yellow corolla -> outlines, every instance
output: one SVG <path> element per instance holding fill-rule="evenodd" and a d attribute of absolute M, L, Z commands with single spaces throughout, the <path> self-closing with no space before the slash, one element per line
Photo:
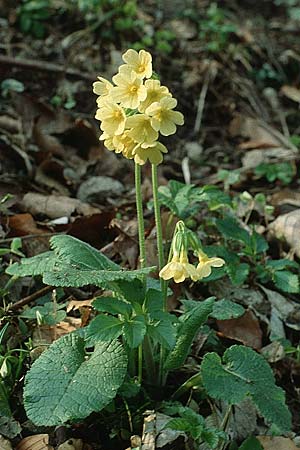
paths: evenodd
<path fill-rule="evenodd" d="M 145 114 L 138 114 L 133 116 L 128 117 L 126 121 L 126 128 L 130 128 L 129 135 L 133 140 L 137 143 L 148 145 L 152 145 L 156 141 L 158 137 L 158 133 L 151 125 L 151 121 L 150 117 Z"/>
<path fill-rule="evenodd" d="M 161 86 L 161 84 L 159 80 L 155 80 L 151 79 L 145 81 L 145 86 L 147 91 L 147 95 L 146 99 L 142 102 L 141 103 L 138 108 L 141 113 L 145 112 L 146 108 L 148 108 L 151 104 L 155 102 L 159 102 L 163 97 L 170 96 L 171 98 L 171 94 L 166 86 Z"/>
<path fill-rule="evenodd" d="M 102 77 L 97 77 L 99 81 L 94 82 L 93 85 L 93 91 L 96 95 L 103 96 L 108 95 L 110 91 L 113 86 L 109 81 Z"/>
<path fill-rule="evenodd" d="M 197 271 L 199 279 L 207 277 L 211 274 L 212 270 L 212 267 L 222 267 L 225 263 L 225 262 L 222 258 L 216 257 L 209 258 L 207 255 L 201 252 L 201 254 L 199 254 L 199 263 L 197 266 Z"/>
<path fill-rule="evenodd" d="M 136 73 L 138 77 L 145 78 L 150 78 L 152 75 L 152 55 L 144 50 L 141 50 L 138 52 L 132 49 L 128 49 L 123 55 L 122 58 L 127 65 L 132 70 Z"/>
<path fill-rule="evenodd" d="M 113 144 L 113 137 L 109 135 L 105 132 L 103 132 L 100 137 L 99 140 L 104 141 L 104 145 L 108 150 L 113 151 L 115 150 L 115 148 Z"/>
<path fill-rule="evenodd" d="M 126 116 L 123 108 L 114 103 L 106 102 L 97 110 L 95 117 L 96 119 L 101 121 L 100 129 L 111 136 L 116 135 L 122 134 L 125 128 Z"/>
<path fill-rule="evenodd" d="M 186 278 L 190 278 L 194 281 L 197 281 L 199 279 L 199 275 L 196 269 L 193 265 L 188 262 L 187 254 L 184 251 L 180 256 L 177 254 L 174 255 L 171 261 L 164 266 L 159 273 L 159 276 L 165 280 L 174 279 L 175 283 L 183 282 Z"/>
<path fill-rule="evenodd" d="M 146 109 L 145 113 L 151 117 L 151 125 L 156 131 L 160 131 L 161 135 L 167 136 L 176 133 L 176 125 L 183 125 L 184 119 L 183 114 L 177 111 L 172 111 L 177 105 L 177 100 L 171 97 L 163 97 L 159 102 L 155 102 Z"/>
<path fill-rule="evenodd" d="M 113 139 L 113 143 L 116 153 L 122 153 L 125 158 L 129 159 L 133 159 L 134 156 L 133 151 L 134 148 L 137 144 L 132 140 L 128 134 L 128 129 L 121 134 L 122 135 L 114 136 Z"/>
<path fill-rule="evenodd" d="M 145 164 L 147 160 L 149 160 L 151 164 L 155 164 L 156 165 L 160 164 L 163 160 L 163 156 L 162 153 L 167 153 L 167 149 L 164 145 L 159 142 L 155 142 L 150 146 L 146 146 L 142 144 L 136 146 L 133 151 L 134 156 L 134 160 L 137 164 L 141 165 Z"/>
<path fill-rule="evenodd" d="M 139 104 L 144 101 L 147 95 L 147 91 L 145 87 L 141 78 L 137 76 L 135 72 L 127 66 L 120 66 L 119 72 L 112 79 L 116 86 L 111 89 L 110 93 L 115 102 L 119 103 L 125 108 L 134 109 L 138 108 Z"/>

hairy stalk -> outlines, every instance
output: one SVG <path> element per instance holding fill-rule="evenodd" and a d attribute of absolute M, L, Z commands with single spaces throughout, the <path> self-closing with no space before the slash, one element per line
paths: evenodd
<path fill-rule="evenodd" d="M 152 181 L 153 197 L 155 218 L 157 239 L 157 248 L 158 254 L 159 270 L 161 270 L 164 265 L 164 254 L 162 232 L 162 227 L 161 220 L 160 207 L 158 197 L 158 184 L 157 165 L 152 164 Z M 163 365 L 165 357 L 165 353 L 163 348 L 161 345 L 160 354 L 160 358 L 158 378 L 158 384 L 163 385 L 165 384 L 165 379 L 163 369 Z M 160 281 L 161 285 L 161 289 L 163 296 L 163 306 L 162 304 L 163 311 L 167 311 L 167 283 L 161 277 Z"/>
<path fill-rule="evenodd" d="M 144 268 L 146 264 L 145 243 L 145 234 L 144 227 L 143 208 L 142 200 L 141 181 L 141 166 L 135 162 L 135 180 L 136 200 L 137 218 L 138 224 L 139 246 L 139 259 L 140 267 Z M 142 382 L 143 362 L 143 344 L 141 343 L 138 349 L 138 379 L 140 383 Z"/>

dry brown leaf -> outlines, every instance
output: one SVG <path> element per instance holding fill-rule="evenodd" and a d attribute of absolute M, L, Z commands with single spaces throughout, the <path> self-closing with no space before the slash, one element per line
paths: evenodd
<path fill-rule="evenodd" d="M 300 257 L 300 241 L 299 237 L 300 233 L 300 208 L 290 212 L 279 216 L 271 223 L 270 223 L 268 228 L 271 234 L 275 236 L 277 239 L 281 239 L 285 240 L 298 257 Z"/>
<path fill-rule="evenodd" d="M 277 160 L 284 161 L 293 161 L 296 157 L 295 152 L 291 149 L 281 147 L 272 148 L 256 149 L 249 151 L 244 155 L 242 159 L 243 167 L 248 170 L 256 168 L 259 164 L 266 163 L 275 163 L 279 161 Z"/>
<path fill-rule="evenodd" d="M 48 196 L 36 193 L 30 192 L 23 197 L 21 207 L 26 211 L 34 215 L 38 214 L 42 214 L 52 219 L 53 219 L 65 216 L 69 217 L 75 213 L 85 215 L 90 215 L 100 213 L 99 209 L 93 207 L 86 203 L 84 203 L 77 199 L 64 196 L 60 196 L 50 195 Z"/>
<path fill-rule="evenodd" d="M 83 441 L 80 439 L 76 439 L 73 438 L 69 439 L 60 445 L 59 446 L 57 449 L 58 450 L 83 450 Z"/>
<path fill-rule="evenodd" d="M 33 347 L 37 347 L 41 346 L 45 348 L 49 345 L 55 340 L 71 332 L 76 330 L 81 327 L 81 318 L 67 317 L 55 326 L 44 325 L 34 328 L 32 339 Z"/>
<path fill-rule="evenodd" d="M 285 96 L 291 100 L 295 102 L 300 103 L 300 89 L 293 86 L 284 85 L 281 89 L 280 92 Z"/>
<path fill-rule="evenodd" d="M 289 189 L 284 189 L 277 192 L 272 195 L 269 202 L 271 205 L 276 207 L 284 205 L 289 205 L 296 206 L 300 208 L 300 192 L 296 192 Z"/>
<path fill-rule="evenodd" d="M 274 437 L 268 436 L 257 436 L 257 438 L 262 446 L 264 450 L 299 450 L 291 439 L 283 437 L 278 436 Z"/>
<path fill-rule="evenodd" d="M 255 349 L 260 349 L 262 345 L 262 332 L 257 318 L 251 310 L 247 310 L 243 316 L 236 319 L 224 320 L 218 320 L 217 323 L 219 331 L 226 337 L 241 342 L 245 345 L 251 347 Z"/>
<path fill-rule="evenodd" d="M 29 436 L 23 439 L 19 443 L 16 448 L 16 450 L 54 450 L 54 448 L 53 447 L 49 445 L 49 435 L 47 434 L 39 434 L 37 435 Z"/>
<path fill-rule="evenodd" d="M 83 307 L 87 307 L 91 308 L 93 299 L 88 299 L 86 300 L 81 300 L 83 301 L 75 300 L 71 300 L 68 304 L 67 308 L 67 312 L 74 310 L 74 311 L 79 309 Z"/>
<path fill-rule="evenodd" d="M 18 214 L 9 217 L 8 222 L 9 230 L 10 228 L 9 236 L 23 236 L 31 234 L 43 234 L 43 231 L 37 227 L 36 223 L 31 214 L 26 213 L 24 214 Z"/>
<path fill-rule="evenodd" d="M 0 450 L 13 450 L 10 442 L 1 435 L 0 436 Z"/>

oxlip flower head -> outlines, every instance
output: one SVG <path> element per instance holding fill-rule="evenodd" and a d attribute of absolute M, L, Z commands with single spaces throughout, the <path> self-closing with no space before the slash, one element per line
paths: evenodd
<path fill-rule="evenodd" d="M 145 113 L 151 117 L 151 124 L 154 129 L 160 132 L 163 136 L 168 136 L 176 132 L 176 125 L 183 125 L 184 119 L 182 113 L 173 110 L 177 105 L 177 100 L 171 97 L 167 96 L 160 99 L 160 101 L 152 103 L 146 110 Z"/>
<path fill-rule="evenodd" d="M 207 277 L 211 274 L 212 270 L 212 267 L 222 267 L 225 263 L 225 262 L 222 258 L 216 257 L 208 257 L 205 253 L 201 251 L 198 256 L 199 256 L 199 262 L 197 266 L 197 270 L 199 277 L 199 279 Z"/>
<path fill-rule="evenodd" d="M 150 78 L 152 75 L 152 55 L 144 50 L 141 50 L 138 52 L 132 49 L 128 49 L 124 54 L 122 58 L 129 68 L 135 72 L 138 77 L 145 78 Z"/>

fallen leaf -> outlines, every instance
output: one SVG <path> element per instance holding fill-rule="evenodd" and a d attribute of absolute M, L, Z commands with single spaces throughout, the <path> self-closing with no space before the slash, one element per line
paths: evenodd
<path fill-rule="evenodd" d="M 34 351 L 33 355 L 38 355 L 44 350 L 53 342 L 57 339 L 67 334 L 80 328 L 81 326 L 81 318 L 67 317 L 63 321 L 59 322 L 56 326 L 42 325 L 37 327 L 33 330 L 32 341 Z"/>
<path fill-rule="evenodd" d="M 261 288 L 265 293 L 271 305 L 271 307 L 275 309 L 278 315 L 285 325 L 289 327 L 298 331 L 300 330 L 300 311 L 299 304 L 285 297 L 281 294 L 279 292 L 268 289 L 261 285 Z"/>
<path fill-rule="evenodd" d="M 293 161 L 296 157 L 295 153 L 292 149 L 280 147 L 268 147 L 263 149 L 255 149 L 247 152 L 242 158 L 243 168 L 247 170 L 256 168 L 259 165 L 263 163 L 276 163 L 280 160 L 281 161 Z"/>
<path fill-rule="evenodd" d="M 117 219 L 113 219 L 110 224 L 110 228 L 118 230 L 120 234 L 114 240 L 113 244 L 115 251 L 121 255 L 123 261 L 128 263 L 131 268 L 135 268 L 137 264 L 138 252 L 139 252 L 138 245 L 138 227 L 136 219 L 133 219 L 128 221 Z"/>
<path fill-rule="evenodd" d="M 247 398 L 241 402 L 234 407 L 230 420 L 229 425 L 230 431 L 231 429 L 234 435 L 233 437 L 234 439 L 241 440 L 245 439 L 255 431 L 257 426 L 257 411 L 252 401 L 248 398 Z"/>
<path fill-rule="evenodd" d="M 81 300 L 83 301 L 75 300 L 71 300 L 68 304 L 67 308 L 67 312 L 69 312 L 73 310 L 75 311 L 78 310 L 83 307 L 87 307 L 92 308 L 92 303 L 93 299 L 88 299 L 86 300 Z"/>
<path fill-rule="evenodd" d="M 142 442 L 141 450 L 154 450 L 157 448 L 161 448 L 174 441 L 180 436 L 186 436 L 182 431 L 172 430 L 164 427 L 170 421 L 171 417 L 164 414 L 153 411 L 146 411 L 144 421 L 143 427 Z"/>
<path fill-rule="evenodd" d="M 77 197 L 84 202 L 92 202 L 99 203 L 107 201 L 108 198 L 117 196 L 121 195 L 124 190 L 124 187 L 120 181 L 106 176 L 94 176 L 89 178 L 81 184 L 77 193 Z"/>
<path fill-rule="evenodd" d="M 298 257 L 300 257 L 300 241 L 299 237 L 300 231 L 300 208 L 290 212 L 279 216 L 274 221 L 270 223 L 268 228 L 271 234 L 273 234 L 277 239 L 281 239 L 285 240 Z"/>
<path fill-rule="evenodd" d="M 13 450 L 10 442 L 2 436 L 0 434 L 0 449 L 3 450 Z"/>
<path fill-rule="evenodd" d="M 60 445 L 59 446 L 57 449 L 58 450 L 83 450 L 83 441 L 80 439 L 76 439 L 73 438 L 69 439 Z"/>
<path fill-rule="evenodd" d="M 20 206 L 26 211 L 34 215 L 42 214 L 52 219 L 59 218 L 65 216 L 69 217 L 75 214 L 90 215 L 100 213 L 100 209 L 92 207 L 92 206 L 77 199 L 64 196 L 60 196 L 50 195 L 48 196 L 32 192 L 29 192 L 24 195 L 22 202 Z"/>
<path fill-rule="evenodd" d="M 278 341 L 273 341 L 268 345 L 264 347 L 261 349 L 261 353 L 270 363 L 274 363 L 279 361 L 283 359 L 285 357 L 285 353 L 283 345 Z"/>
<path fill-rule="evenodd" d="M 17 214 L 8 218 L 9 236 L 23 236 L 33 234 L 43 234 L 44 231 L 37 227 L 36 223 L 32 215 L 28 213 L 22 214 Z"/>
<path fill-rule="evenodd" d="M 300 103 L 300 89 L 293 86 L 284 85 L 280 90 L 280 94 L 281 93 L 285 96 L 291 100 L 295 102 Z"/>
<path fill-rule="evenodd" d="M 244 315 L 236 319 L 224 320 L 218 320 L 217 323 L 218 328 L 222 335 L 228 338 L 236 340 L 243 343 L 245 345 L 255 349 L 260 349 L 262 345 L 262 332 L 257 318 L 251 310 L 247 310 Z"/>
<path fill-rule="evenodd" d="M 299 450 L 294 443 L 290 438 L 288 438 L 277 436 L 273 437 L 269 436 L 257 436 L 257 438 L 262 446 L 264 450 Z"/>
<path fill-rule="evenodd" d="M 16 445 L 16 450 L 54 450 L 54 448 L 53 447 L 49 445 L 49 435 L 47 434 L 36 434 L 38 435 L 29 436 L 21 440 L 17 446 Z"/>
<path fill-rule="evenodd" d="M 64 170 L 65 169 L 63 165 L 60 161 L 54 159 L 48 158 L 41 162 L 41 163 L 37 168 L 35 175 L 35 180 L 38 184 L 48 186 L 46 187 L 54 189 L 62 195 L 67 196 L 69 195 L 69 189 L 65 185 L 67 184 L 67 180 L 65 179 Z"/>

